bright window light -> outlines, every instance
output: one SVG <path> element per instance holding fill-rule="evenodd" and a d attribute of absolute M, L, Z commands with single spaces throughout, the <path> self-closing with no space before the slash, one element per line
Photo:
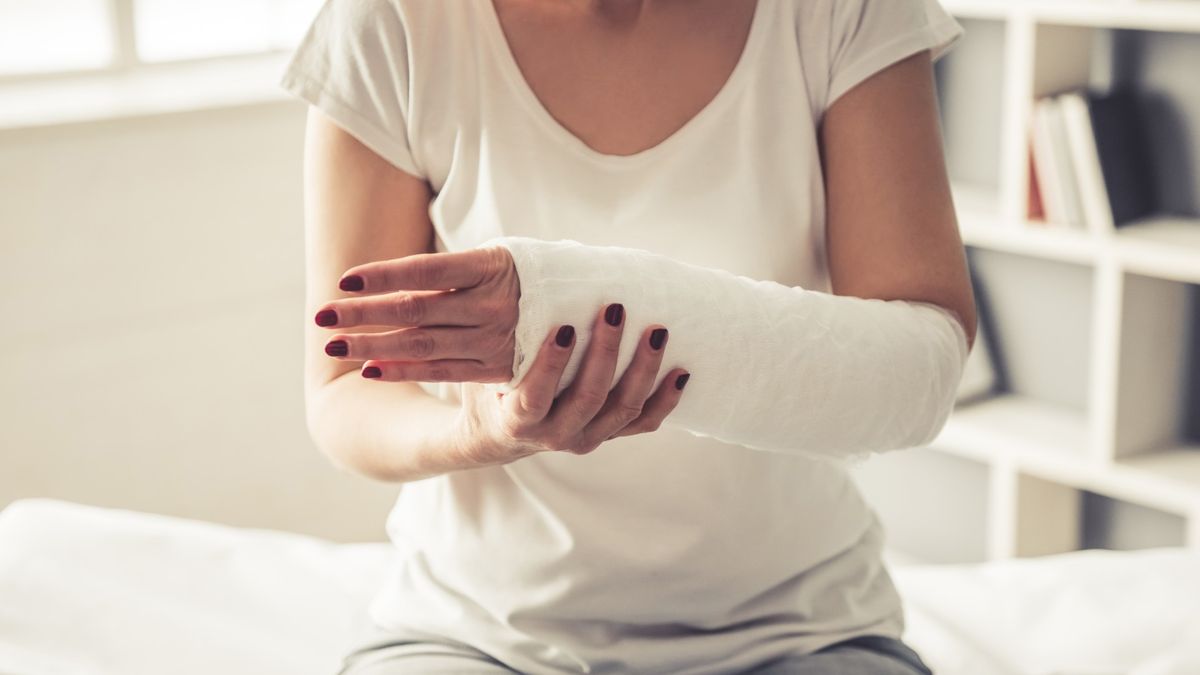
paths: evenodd
<path fill-rule="evenodd" d="M 294 46 L 307 28 L 321 5 L 322 0 L 134 0 L 136 47 L 140 59 L 149 62 L 169 61 L 285 49 Z"/>
<path fill-rule="evenodd" d="M 0 75 L 6 75 L 101 68 L 109 66 L 114 56 L 113 32 L 111 24 L 110 0 L 0 0 Z"/>

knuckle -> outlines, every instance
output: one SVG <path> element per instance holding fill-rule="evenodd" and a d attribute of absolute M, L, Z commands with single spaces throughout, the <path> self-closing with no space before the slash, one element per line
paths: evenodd
<path fill-rule="evenodd" d="M 613 339 L 608 339 L 600 340 L 598 345 L 602 354 L 606 356 L 614 357 L 619 353 L 620 347 L 620 341 L 614 335 Z"/>
<path fill-rule="evenodd" d="M 414 279 L 418 288 L 426 289 L 435 287 L 440 279 L 440 268 L 431 258 L 427 258 L 419 261 L 414 261 L 414 266 L 412 271 Z"/>
<path fill-rule="evenodd" d="M 411 294 L 404 294 L 397 298 L 391 305 L 395 322 L 400 325 L 419 325 L 427 312 L 426 301 L 422 297 Z"/>
<path fill-rule="evenodd" d="M 501 246 L 494 246 L 487 249 L 485 252 L 486 257 L 485 266 L 488 276 L 495 276 L 500 274 L 512 266 L 512 260 L 511 255 L 505 247 Z"/>
<path fill-rule="evenodd" d="M 493 327 L 487 334 L 486 342 L 492 352 L 504 352 L 506 347 L 514 342 L 510 331 L 504 325 L 499 325 Z"/>
<path fill-rule="evenodd" d="M 432 336 L 426 333 L 421 332 L 417 332 L 407 337 L 404 347 L 404 352 L 418 359 L 424 359 L 429 357 L 435 352 L 435 342 Z M 444 368 L 431 368 L 431 373 L 444 371 Z"/>
<path fill-rule="evenodd" d="M 613 418 L 623 425 L 631 422 L 637 419 L 642 413 L 642 405 L 628 401 L 621 401 L 615 407 L 612 412 Z"/>
<path fill-rule="evenodd" d="M 605 395 L 597 391 L 588 389 L 582 389 L 576 393 L 575 399 L 575 403 L 578 408 L 589 413 L 594 411 L 601 407 L 606 399 Z"/>
<path fill-rule="evenodd" d="M 535 403 L 531 401 L 526 393 L 522 391 L 517 395 L 516 402 L 516 408 L 519 415 L 524 419 L 530 419 L 536 415 L 536 407 Z"/>
<path fill-rule="evenodd" d="M 559 434 L 554 434 L 545 440 L 544 445 L 554 451 L 561 452 L 574 452 L 576 443 L 574 438 Z"/>
<path fill-rule="evenodd" d="M 434 381 L 436 382 L 447 381 L 452 378 L 452 374 L 450 370 L 443 366 L 433 366 L 428 369 L 427 373 L 428 381 Z"/>

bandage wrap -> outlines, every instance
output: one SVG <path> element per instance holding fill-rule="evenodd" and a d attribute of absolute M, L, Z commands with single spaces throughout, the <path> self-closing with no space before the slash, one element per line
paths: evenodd
<path fill-rule="evenodd" d="M 639 249 L 507 236 L 487 240 L 479 247 L 504 246 L 513 256 L 521 287 L 512 380 L 491 386 L 502 393 L 513 390 L 525 375 L 550 331 L 565 323 L 575 327 L 577 344 L 558 386 L 559 392 L 572 381 L 586 351 L 595 317 L 604 304 L 620 301 L 625 307 L 625 321 L 613 386 L 630 363 L 646 326 L 657 323 L 668 327 L 669 339 L 655 386 L 676 366 L 693 373 L 681 400 L 663 424 L 754 449 L 858 460 L 874 452 L 929 444 L 938 434 L 951 411 L 969 347 L 962 327 L 947 310 L 929 303 L 838 296 L 692 265 Z"/>

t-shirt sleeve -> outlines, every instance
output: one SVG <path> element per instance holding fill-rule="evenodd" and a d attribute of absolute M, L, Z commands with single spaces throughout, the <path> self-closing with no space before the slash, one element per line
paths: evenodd
<path fill-rule="evenodd" d="M 934 62 L 942 57 L 964 32 L 962 26 L 935 0 L 833 0 L 829 63 L 830 77 L 825 109 L 829 108 L 839 97 L 877 72 L 909 56 L 928 49 Z"/>
<path fill-rule="evenodd" d="M 424 177 L 409 143 L 408 87 L 410 80 L 408 45 L 403 18 L 396 4 L 388 0 L 326 0 L 293 54 L 279 83 L 284 90 L 316 107 L 342 128 L 397 168 L 419 177 Z"/>

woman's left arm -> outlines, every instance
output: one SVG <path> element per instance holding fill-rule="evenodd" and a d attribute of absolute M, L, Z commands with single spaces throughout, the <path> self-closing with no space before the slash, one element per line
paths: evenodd
<path fill-rule="evenodd" d="M 833 293 L 840 295 L 889 300 L 900 299 L 933 303 L 953 312 L 964 327 L 971 346 L 976 332 L 976 309 L 953 205 L 942 147 L 929 51 L 922 51 L 894 64 L 847 92 L 830 106 L 819 130 L 827 198 L 827 246 Z"/>
<path fill-rule="evenodd" d="M 672 334 L 664 366 L 682 365 L 692 373 L 689 390 L 665 423 L 705 436 L 758 449 L 844 458 L 928 443 L 937 435 L 949 414 L 975 331 L 975 309 L 942 156 L 929 52 L 924 51 L 885 68 L 844 94 L 828 109 L 820 129 L 828 198 L 827 235 L 833 294 L 751 279 L 634 249 L 500 236 L 480 246 L 503 245 L 512 254 L 522 287 L 513 380 L 497 387 L 505 391 L 519 382 L 550 323 L 587 324 L 584 317 L 606 302 L 625 302 L 627 326 L 661 321 Z M 622 345 L 616 377 L 632 359 L 633 343 Z M 578 364 L 571 363 L 562 377 L 560 390 L 568 385 Z"/>

